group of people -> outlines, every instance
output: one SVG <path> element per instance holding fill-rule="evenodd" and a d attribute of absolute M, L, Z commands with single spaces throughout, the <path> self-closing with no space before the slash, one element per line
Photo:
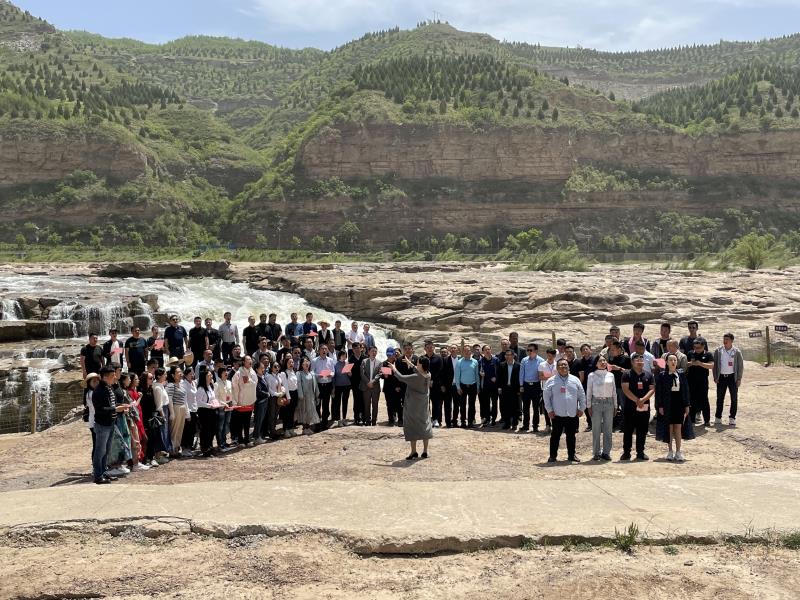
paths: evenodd
<path fill-rule="evenodd" d="M 622 338 L 618 327 L 612 327 L 597 352 L 587 342 L 577 349 L 561 339 L 541 356 L 536 341 L 521 349 L 516 331 L 501 341 L 498 353 L 488 344 L 437 347 L 427 340 L 418 356 L 410 342 L 387 350 L 382 361 L 368 324 L 351 323 L 349 331 L 308 314 L 302 323 L 295 313 L 284 327 L 277 323 L 275 314 L 250 317 L 241 334 L 228 311 L 218 329 L 210 319 L 194 318 L 194 328 L 185 329 L 174 314 L 163 332 L 155 325 L 146 339 L 136 327 L 123 343 L 114 328 L 102 346 L 93 332 L 80 357 L 85 383 L 84 416 L 93 434 L 93 480 L 105 484 L 133 470 L 147 470 L 177 458 L 215 456 L 228 451 L 295 436 L 300 426 L 304 435 L 346 425 L 376 426 L 380 395 L 383 391 L 390 426 L 402 426 L 411 451 L 406 460 L 428 457 L 428 444 L 436 427 L 500 427 L 520 433 L 538 432 L 542 416 L 550 439 L 549 462 L 556 462 L 561 436 L 565 434 L 568 460 L 576 462 L 575 439 L 582 416 L 593 435 L 593 460 L 610 460 L 613 428 L 623 431 L 623 461 L 632 459 L 634 433 L 637 460 L 648 460 L 645 445 L 651 418 L 651 403 L 655 405 L 657 439 L 668 444 L 667 460 L 683 461 L 682 440 L 692 438 L 694 425 L 710 426 L 709 373 L 717 387 L 715 425 L 721 425 L 726 394 L 730 395 L 729 425 L 735 427 L 738 395 L 744 368 L 742 354 L 733 344 L 734 334 L 725 334 L 722 345 L 711 354 L 695 320 L 688 323 L 689 333 L 678 340 L 671 336 L 671 324 L 661 323 L 658 340 L 647 340 L 643 323 L 633 324 L 632 335 Z M 352 420 L 346 419 L 352 393 Z"/>

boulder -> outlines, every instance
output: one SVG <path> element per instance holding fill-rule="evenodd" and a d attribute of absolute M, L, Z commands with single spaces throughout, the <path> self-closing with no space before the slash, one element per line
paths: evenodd
<path fill-rule="evenodd" d="M 27 336 L 26 325 L 25 321 L 0 321 L 0 342 L 12 342 L 24 340 Z"/>
<path fill-rule="evenodd" d="M 176 277 L 218 277 L 223 278 L 227 276 L 230 265 L 229 261 L 218 261 L 197 260 L 193 261 L 135 262 L 124 262 L 103 265 L 98 271 L 98 275 L 105 277 L 126 277 L 149 278 Z"/>
<path fill-rule="evenodd" d="M 133 327 L 137 327 L 143 332 L 148 332 L 151 326 L 151 317 L 148 315 L 139 315 L 132 317 Z"/>
<path fill-rule="evenodd" d="M 155 312 L 159 310 L 158 298 L 157 294 L 147 294 L 140 297 L 141 302 L 150 306 L 151 310 Z"/>

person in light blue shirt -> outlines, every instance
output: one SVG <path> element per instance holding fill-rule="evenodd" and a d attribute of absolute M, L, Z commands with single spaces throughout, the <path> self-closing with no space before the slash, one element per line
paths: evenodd
<path fill-rule="evenodd" d="M 576 437 L 580 418 L 586 408 L 586 397 L 580 380 L 569 372 L 569 362 L 563 357 L 557 363 L 557 374 L 549 379 L 546 383 L 543 391 L 545 409 L 552 420 L 552 432 L 550 442 L 550 454 L 548 462 L 556 462 L 558 449 L 562 432 L 566 433 L 566 442 L 569 462 L 580 462 L 575 453 Z"/>
<path fill-rule="evenodd" d="M 640 339 L 635 342 L 635 352 L 641 355 L 644 360 L 644 364 L 643 368 L 644 372 L 653 375 L 653 368 L 655 357 L 654 355 L 645 349 L 645 344 L 643 340 Z"/>
<path fill-rule="evenodd" d="M 454 385 L 458 395 L 456 399 L 459 404 L 462 428 L 473 427 L 475 422 L 476 412 L 476 408 L 475 404 L 480 385 L 480 375 L 479 362 L 472 358 L 468 348 L 465 347 L 462 341 L 462 354 L 456 363 L 454 379 Z M 465 419 L 465 415 L 468 419 L 468 425 Z"/>
<path fill-rule="evenodd" d="M 533 405 L 533 431 L 538 433 L 539 421 L 539 411 L 542 392 L 539 373 L 540 367 L 545 361 L 538 354 L 538 343 L 529 343 L 527 347 L 528 356 L 522 359 L 520 364 L 519 375 L 521 405 L 522 425 L 518 431 L 523 434 L 528 432 L 531 419 L 531 405 Z M 550 425 L 549 418 L 545 417 L 548 429 Z"/>

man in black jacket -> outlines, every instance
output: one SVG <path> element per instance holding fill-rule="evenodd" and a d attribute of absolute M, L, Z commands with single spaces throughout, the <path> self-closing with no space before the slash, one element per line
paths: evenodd
<path fill-rule="evenodd" d="M 443 364 L 440 377 L 444 409 L 444 413 L 445 423 L 448 428 L 453 427 L 458 418 L 458 403 L 453 401 L 457 394 L 453 386 L 455 377 L 455 368 L 458 358 L 458 348 L 454 345 L 449 346 L 449 356 L 443 359 Z"/>
<path fill-rule="evenodd" d="M 516 356 L 512 349 L 507 349 L 505 355 L 505 361 L 499 365 L 497 379 L 500 407 L 501 419 L 503 423 L 502 429 L 506 430 L 511 429 L 516 429 L 519 410 L 519 372 L 520 364 L 515 360 Z"/>
<path fill-rule="evenodd" d="M 111 449 L 117 413 L 128 411 L 129 405 L 116 403 L 115 394 L 112 388 L 116 379 L 115 368 L 108 366 L 100 370 L 101 381 L 92 394 L 92 401 L 95 413 L 94 421 L 95 445 L 92 459 L 93 465 L 93 479 L 96 484 L 106 484 L 115 479 L 104 475 L 107 468 L 107 459 Z"/>
<path fill-rule="evenodd" d="M 388 419 L 389 426 L 398 425 L 402 425 L 403 417 L 402 394 L 402 385 L 394 374 L 389 375 L 381 374 L 384 380 L 383 391 L 387 407 Z M 396 351 L 398 355 L 400 351 L 390 347 L 386 350 L 387 359 L 382 363 L 382 367 L 386 367 L 391 368 L 391 365 L 395 364 L 397 358 Z"/>
<path fill-rule="evenodd" d="M 432 427 L 439 428 L 442 421 L 443 387 L 442 389 L 441 377 L 443 366 L 443 362 L 440 356 L 434 352 L 434 346 L 432 341 L 426 340 L 424 343 L 425 356 L 429 359 L 429 372 L 431 376 L 431 381 L 430 396 L 432 411 Z"/>

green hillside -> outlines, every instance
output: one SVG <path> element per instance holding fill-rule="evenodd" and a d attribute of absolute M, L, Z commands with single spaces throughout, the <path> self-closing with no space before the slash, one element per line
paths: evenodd
<path fill-rule="evenodd" d="M 423 198 L 428 189 L 403 189 L 386 179 L 316 180 L 306 177 L 297 161 L 302 149 L 323 127 L 367 123 L 462 127 L 477 133 L 496 128 L 566 130 L 590 133 L 682 132 L 697 135 L 800 128 L 800 34 L 756 42 L 731 42 L 639 52 L 614 53 L 499 41 L 486 34 L 460 31 L 446 23 L 425 22 L 412 29 L 372 32 L 328 52 L 311 48 L 296 50 L 240 39 L 191 36 L 160 45 L 128 39 L 110 39 L 84 31 L 62 32 L 7 2 L 0 2 L 0 134 L 13 138 L 63 136 L 77 140 L 96 135 L 137 150 L 147 157 L 146 171 L 134 181 L 111 181 L 90 172 L 91 166 L 64 179 L 2 189 L 0 199 L 6 207 L 19 206 L 27 221 L 40 205 L 44 219 L 27 241 L 133 244 L 174 243 L 184 245 L 257 239 L 271 218 L 282 224 L 278 209 L 292 199 L 344 197 L 368 211 L 371 204 L 409 197 Z M 603 187 L 610 177 L 605 171 L 575 172 L 563 192 L 668 189 L 685 192 L 699 187 L 693 184 L 664 186 L 663 174 L 629 174 L 612 171 L 615 184 Z M 60 210 L 101 204 L 116 214 L 114 227 L 107 233 L 92 220 L 60 219 Z M 17 239 L 22 221 L 0 226 L 0 242 Z M 632 84 L 639 92 L 677 86 L 630 102 Z M 152 226 L 141 230 L 139 219 L 146 212 L 153 214 Z M 503 184 L 485 184 L 485 192 L 506 191 Z"/>

